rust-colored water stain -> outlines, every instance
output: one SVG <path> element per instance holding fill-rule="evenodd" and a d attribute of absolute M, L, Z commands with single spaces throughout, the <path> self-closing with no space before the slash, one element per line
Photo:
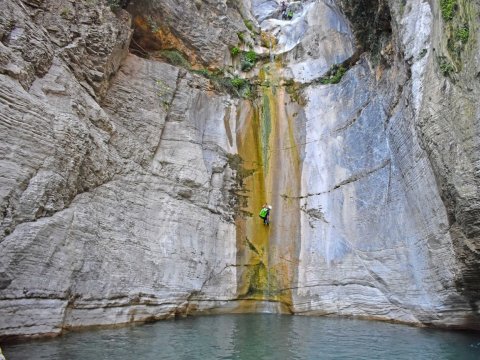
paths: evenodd
<path fill-rule="evenodd" d="M 244 181 L 245 194 L 247 201 L 244 211 L 254 215 L 250 217 L 238 217 L 237 222 L 237 262 L 240 266 L 237 280 L 239 298 L 262 300 L 279 302 L 288 307 L 292 304 L 292 288 L 297 275 L 300 229 L 300 209 L 298 200 L 280 196 L 298 194 L 300 189 L 300 176 L 301 166 L 297 150 L 292 122 L 286 109 L 291 100 L 277 75 L 278 71 L 276 64 L 269 64 L 268 68 L 260 70 L 259 79 L 264 85 L 257 102 L 242 107 L 244 120 L 242 128 L 237 130 L 237 139 L 238 151 L 247 169 L 253 170 L 253 174 Z M 264 226 L 258 214 L 264 202 L 273 205 L 270 226 Z"/>
<path fill-rule="evenodd" d="M 173 34 L 168 27 L 159 25 L 152 28 L 151 20 L 147 20 L 142 16 L 136 15 L 133 20 L 135 28 L 134 39 L 133 37 L 132 47 L 136 47 L 142 52 L 152 58 L 155 58 L 155 52 L 161 50 L 167 50 L 174 49 L 180 52 L 186 56 L 192 68 L 203 67 L 199 63 L 195 52 L 183 43 L 183 41 Z"/>

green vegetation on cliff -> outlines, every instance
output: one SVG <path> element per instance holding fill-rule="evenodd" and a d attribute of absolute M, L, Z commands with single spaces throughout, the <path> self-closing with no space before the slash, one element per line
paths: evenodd
<path fill-rule="evenodd" d="M 455 37 L 463 43 L 465 43 L 468 41 L 469 37 L 469 29 L 468 25 L 466 25 L 462 27 L 457 29 L 456 32 Z"/>
<path fill-rule="evenodd" d="M 251 70 L 255 65 L 258 59 L 257 54 L 253 51 L 247 51 L 242 54 L 241 65 L 241 70 L 247 72 Z"/>
<path fill-rule="evenodd" d="M 246 27 L 249 31 L 254 32 L 254 27 L 251 21 L 249 20 L 244 20 L 244 23 Z"/>
<path fill-rule="evenodd" d="M 231 48 L 230 52 L 232 56 L 233 57 L 237 56 L 240 52 L 240 49 L 238 47 L 234 47 L 232 48 Z"/>
<path fill-rule="evenodd" d="M 465 52 L 472 47 L 467 44 L 472 43 L 472 38 L 476 31 L 470 31 L 476 29 L 476 12 L 472 2 L 468 0 L 440 0 L 440 7 L 441 13 L 444 20 L 444 32 L 443 43 L 446 51 L 438 57 L 439 66 L 441 73 L 445 76 L 450 76 L 461 71 L 465 65 Z"/>
<path fill-rule="evenodd" d="M 444 76 L 448 76 L 452 74 L 455 70 L 455 68 L 453 64 L 444 56 L 439 56 L 438 59 L 439 67 L 441 72 Z"/>
<path fill-rule="evenodd" d="M 244 79 L 237 76 L 233 76 L 229 73 L 223 69 L 219 69 L 212 71 L 205 69 L 200 69 L 196 70 L 192 70 L 192 72 L 205 77 L 209 79 L 213 85 L 216 90 L 221 91 L 225 91 L 232 95 L 236 97 L 249 98 L 254 94 L 255 84 L 248 80 L 249 79 Z"/>
<path fill-rule="evenodd" d="M 452 20 L 455 14 L 457 7 L 457 0 L 441 0 L 440 3 L 441 10 L 442 16 L 445 20 Z"/>
<path fill-rule="evenodd" d="M 184 67 L 182 68 L 191 69 L 191 65 L 181 52 L 175 49 L 171 49 L 173 50 L 162 50 L 158 52 L 158 56 L 159 55 L 172 65 L 177 66 Z"/>
<path fill-rule="evenodd" d="M 335 84 L 339 83 L 345 73 L 346 73 L 347 69 L 342 65 L 333 65 L 326 75 L 321 78 L 320 81 L 321 84 Z"/>

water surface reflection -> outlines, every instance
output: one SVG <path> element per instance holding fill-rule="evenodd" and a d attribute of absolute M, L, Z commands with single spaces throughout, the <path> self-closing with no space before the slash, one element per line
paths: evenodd
<path fill-rule="evenodd" d="M 114 360 L 149 359 L 208 359 L 280 360 L 285 359 L 411 359 L 480 359 L 480 334 L 453 332 L 417 328 L 394 324 L 344 319 L 256 314 L 254 315 L 230 315 L 197 317 L 119 329 L 72 333 L 57 339 L 5 346 L 4 351 L 8 360 L 42 359 L 49 360 L 89 360 L 110 359 Z"/>

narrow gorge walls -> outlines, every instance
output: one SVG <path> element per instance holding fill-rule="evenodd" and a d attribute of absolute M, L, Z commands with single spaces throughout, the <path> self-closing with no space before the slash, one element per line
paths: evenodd
<path fill-rule="evenodd" d="M 107 2 L 52 0 L 1 1 L 0 40 L 0 133 L 0 336 L 60 334 L 64 329 L 154 320 L 179 315 L 216 312 L 270 312 L 344 315 L 428 325 L 478 328 L 478 157 L 478 5 L 475 1 L 456 1 L 451 13 L 446 13 L 441 1 L 350 1 L 316 0 L 291 2 L 292 20 L 282 20 L 278 1 L 166 0 L 130 2 L 126 9 L 111 10 Z M 263 225 L 257 213 L 266 201 L 273 206 L 270 226 Z"/>

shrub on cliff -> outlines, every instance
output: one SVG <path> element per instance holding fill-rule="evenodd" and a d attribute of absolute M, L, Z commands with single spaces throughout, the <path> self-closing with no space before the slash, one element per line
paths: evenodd
<path fill-rule="evenodd" d="M 253 51 L 243 52 L 241 63 L 241 70 L 246 72 L 251 70 L 255 65 L 257 61 L 257 54 Z"/>
<path fill-rule="evenodd" d="M 173 49 L 174 50 L 162 50 L 158 52 L 159 55 L 172 65 L 177 66 L 183 67 L 190 70 L 191 66 L 188 61 L 184 56 L 184 55 L 177 50 Z"/>
<path fill-rule="evenodd" d="M 320 83 L 323 84 L 335 84 L 339 83 L 345 73 L 346 73 L 347 69 L 342 65 L 333 65 L 332 67 L 325 76 L 320 79 Z"/>
<path fill-rule="evenodd" d="M 234 47 L 230 50 L 232 57 L 235 57 L 240 53 L 240 49 L 238 47 Z"/>
<path fill-rule="evenodd" d="M 442 16 L 447 21 L 452 19 L 455 14 L 455 12 L 457 7 L 456 0 L 441 0 L 440 3 L 441 10 Z"/>

